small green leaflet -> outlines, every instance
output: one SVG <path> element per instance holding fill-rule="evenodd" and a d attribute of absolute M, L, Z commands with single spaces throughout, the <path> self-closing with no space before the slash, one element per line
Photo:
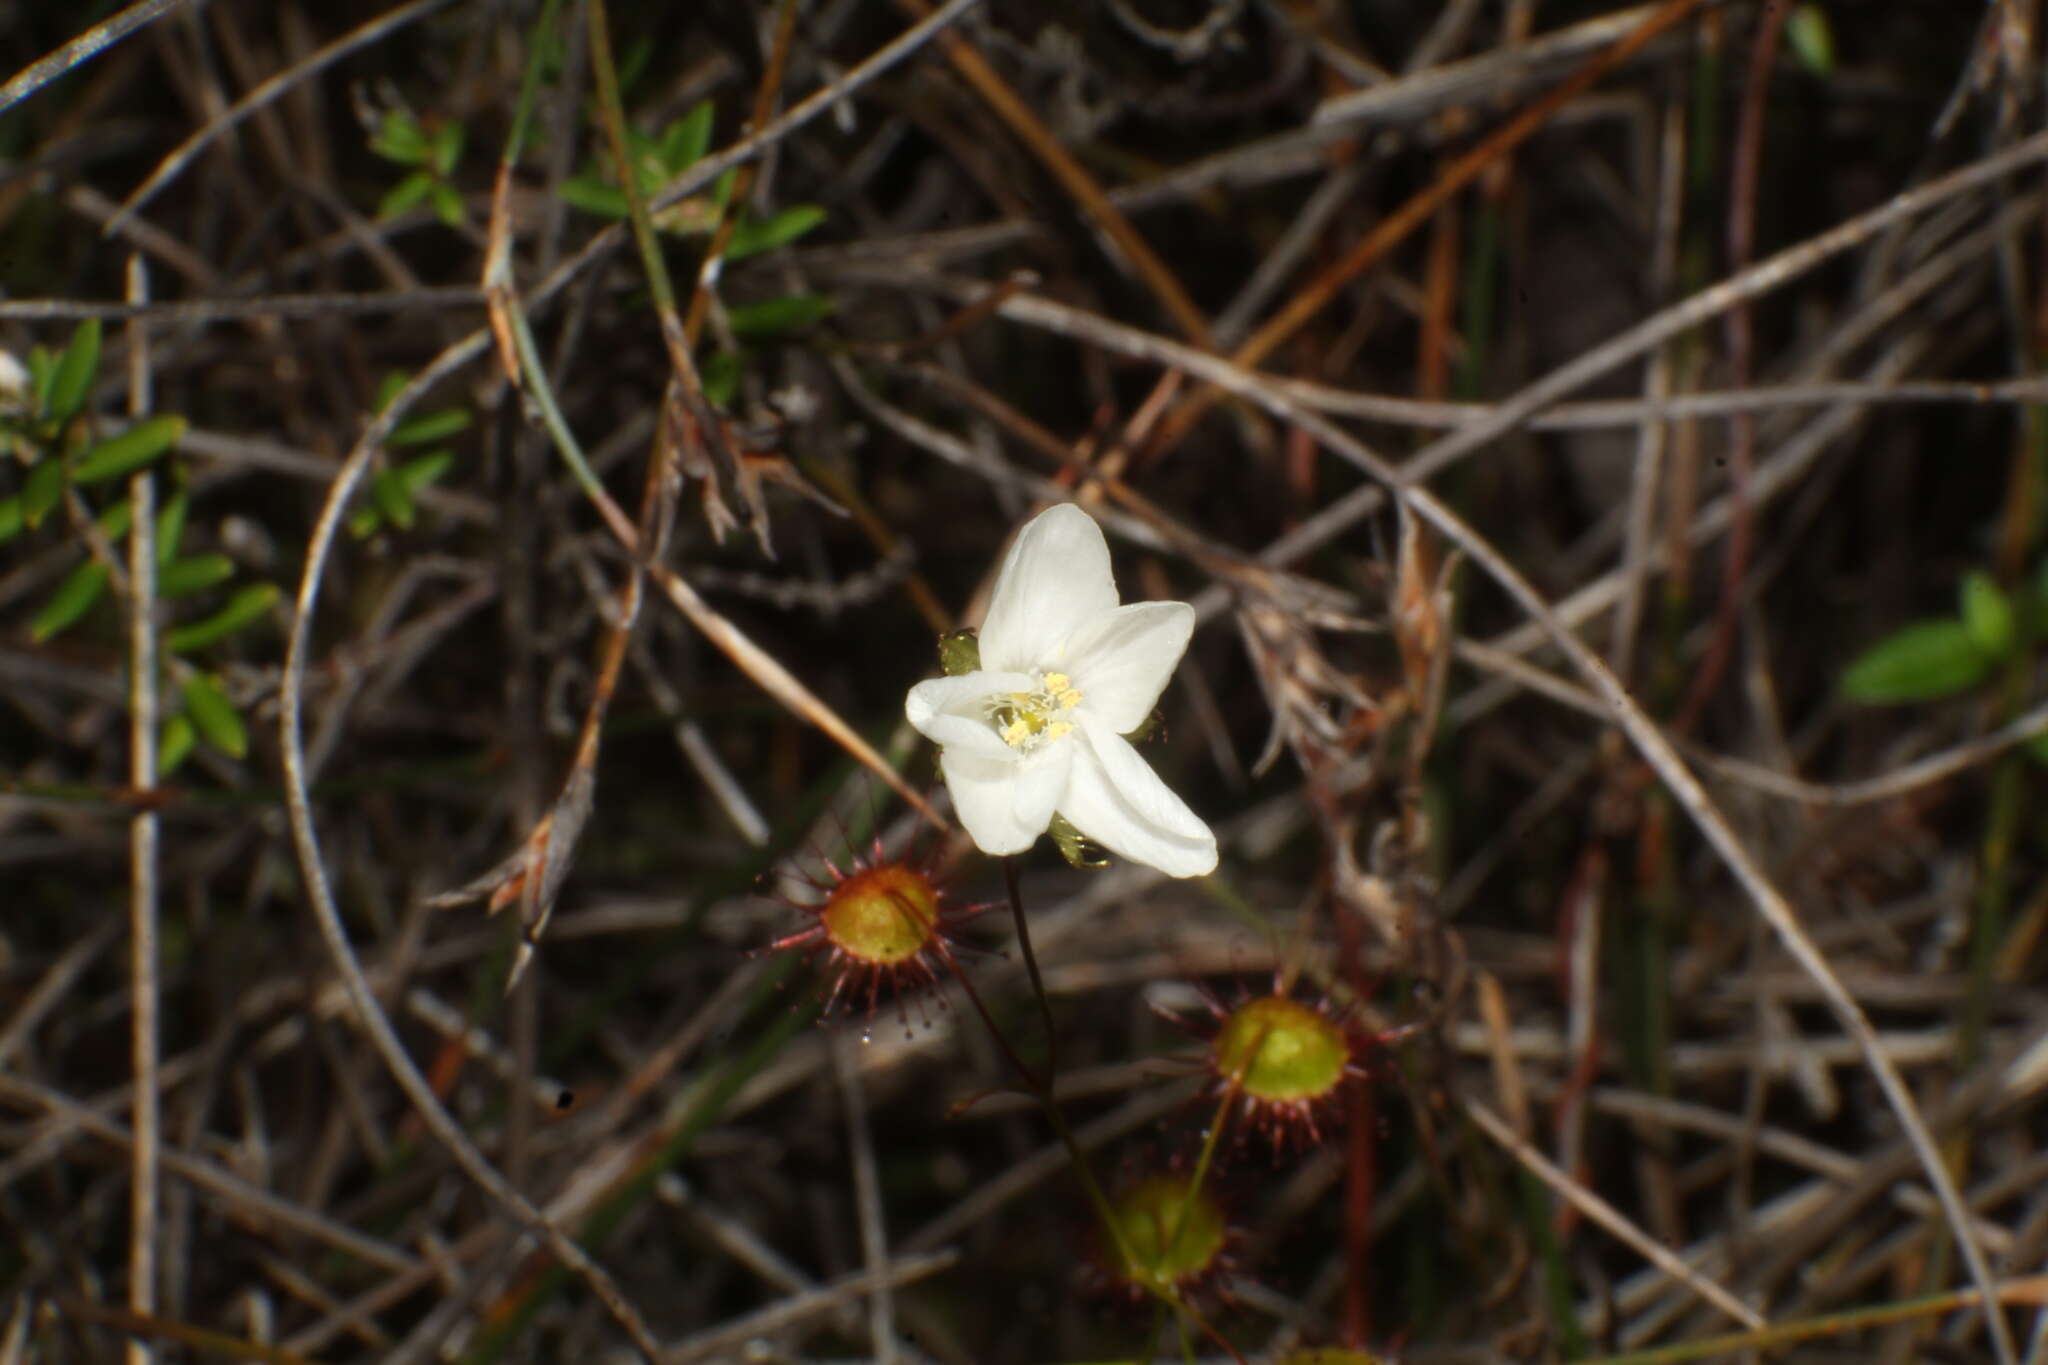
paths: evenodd
<path fill-rule="evenodd" d="M 202 672 L 194 671 L 186 679 L 182 688 L 186 713 L 199 733 L 209 744 L 232 757 L 239 759 L 246 756 L 248 740 L 246 728 L 240 716 L 214 678 Z"/>
<path fill-rule="evenodd" d="M 168 632 L 164 638 L 165 650 L 174 653 L 185 653 L 204 648 L 254 623 L 270 612 L 281 594 L 274 584 L 265 583 L 241 588 L 226 606 L 209 618 Z"/>

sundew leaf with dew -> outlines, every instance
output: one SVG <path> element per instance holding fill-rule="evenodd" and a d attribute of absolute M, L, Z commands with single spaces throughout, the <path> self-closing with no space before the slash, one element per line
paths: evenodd
<path fill-rule="evenodd" d="M 1847 699 L 1867 704 L 1893 704 L 1936 699 L 1964 692 L 1985 679 L 1994 661 L 1964 621 L 1943 618 L 1913 623 L 1874 645 L 1849 665 L 1842 675 L 1841 690 Z"/>

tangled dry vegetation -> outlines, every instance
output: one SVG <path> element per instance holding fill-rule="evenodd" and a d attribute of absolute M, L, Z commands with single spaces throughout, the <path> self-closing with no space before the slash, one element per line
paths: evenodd
<path fill-rule="evenodd" d="M 766 0 L 693 6 L 573 0 L 0 5 L 0 511 L 0 1362 L 262 1361 L 1408 1361 L 2047 1360 L 2046 742 L 2034 647 L 2048 628 L 2048 451 L 2040 6 L 2035 2 L 1286 0 Z M 1071 499 L 1108 529 L 1125 597 L 1191 600 L 1202 621 L 1143 754 L 1219 835 L 1213 877 L 1067 865 L 1048 839 L 1006 869 L 960 837 L 903 699 L 979 602 L 1005 536 L 1035 510 Z M 831 951 L 816 906 L 857 863 L 944 893 L 930 952 L 880 969 Z M 1278 1037 L 1332 1043 L 1343 1074 L 1288 1092 L 1253 1054 Z"/>

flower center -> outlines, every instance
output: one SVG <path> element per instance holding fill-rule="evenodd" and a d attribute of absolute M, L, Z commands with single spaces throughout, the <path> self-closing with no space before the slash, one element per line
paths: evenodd
<path fill-rule="evenodd" d="M 1003 740 L 1013 748 L 1027 752 L 1071 732 L 1073 724 L 1062 716 L 1081 702 L 1082 694 L 1065 673 L 1050 672 L 1039 675 L 1039 686 L 1034 691 L 1013 693 L 995 701 L 990 710 L 991 722 Z"/>

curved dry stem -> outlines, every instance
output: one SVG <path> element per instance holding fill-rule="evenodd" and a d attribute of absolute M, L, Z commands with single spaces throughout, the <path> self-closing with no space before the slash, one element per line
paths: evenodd
<path fill-rule="evenodd" d="M 280 693 L 280 732 L 287 808 L 302 876 L 323 941 L 365 1032 L 425 1124 L 474 1183 L 540 1240 L 555 1258 L 590 1287 L 649 1363 L 661 1359 L 660 1349 L 644 1319 L 609 1274 L 499 1173 L 441 1104 L 407 1052 L 369 984 L 343 924 L 327 876 L 310 807 L 303 736 L 303 683 L 312 620 L 328 555 L 348 503 L 378 447 L 402 411 L 477 350 L 458 344 L 427 368 L 366 429 L 335 478 L 310 539 L 290 630 Z"/>

